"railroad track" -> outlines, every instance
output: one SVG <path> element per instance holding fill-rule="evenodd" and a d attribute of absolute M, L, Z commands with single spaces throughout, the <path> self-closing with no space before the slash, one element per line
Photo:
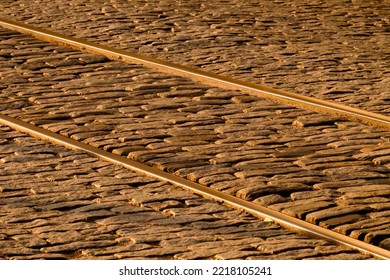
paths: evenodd
<path fill-rule="evenodd" d="M 314 235 L 347 245 L 380 258 L 389 258 L 389 251 L 335 232 L 289 216 L 256 204 L 201 185 L 197 183 L 129 159 L 94 147 L 90 145 L 63 136 L 7 116 L 1 114 L 2 123 L 37 137 L 66 146 L 70 148 L 84 151 L 103 159 L 162 180 L 184 187 L 190 190 L 249 212 L 254 215 L 273 220 L 285 226 L 307 234 Z M 311 108 L 315 107 L 320 110 L 324 109 L 332 114 L 340 114 L 346 117 L 354 119 L 358 118 L 362 121 L 378 125 L 389 129 L 389 117 L 341 106 L 330 104 L 310 98 L 301 98 L 297 95 L 293 95 L 234 80 L 172 64 L 154 60 L 149 58 L 131 55 L 125 52 L 95 45 L 78 40 L 74 42 L 67 37 L 49 32 L 46 36 L 43 30 L 34 29 L 26 30 L 27 26 L 8 21 L 3 24 L 30 34 L 38 32 L 35 36 L 50 41 L 73 46 L 79 49 L 83 49 L 104 54 L 109 57 L 140 62 L 166 70 L 171 73 L 174 71 L 176 75 L 184 76 L 199 79 L 203 82 L 209 84 L 227 85 L 231 88 L 270 95 L 295 103 L 304 103 Z"/>
<path fill-rule="evenodd" d="M 71 149 L 88 153 L 101 159 L 151 177 L 160 180 L 165 181 L 184 188 L 193 192 L 220 202 L 227 205 L 247 212 L 263 219 L 271 220 L 285 227 L 294 231 L 318 238 L 323 238 L 330 241 L 347 246 L 372 255 L 379 258 L 390 259 L 390 253 L 389 251 L 355 239 L 320 227 L 272 210 L 266 208 L 222 192 L 214 190 L 199 184 L 143 164 L 88 145 L 43 129 L 4 115 L 0 113 L 0 122 L 16 130 L 26 133 L 30 135 Z"/>
<path fill-rule="evenodd" d="M 133 1 L 131 7 L 124 2 L 115 0 L 98 4 L 83 0 L 81 5 L 71 6 L 58 0 L 32 4 L 25 0 L 9 3 L 2 3 L 4 17 L 13 16 L 18 20 L 65 34 L 122 49 L 132 50 L 154 57 L 184 65 L 188 65 L 247 81 L 272 85 L 283 90 L 332 101 L 378 113 L 388 115 L 388 95 L 387 72 L 382 70 L 389 67 L 386 51 L 387 6 L 383 3 L 351 3 L 347 1 L 333 1 L 314 5 L 308 0 L 297 2 L 292 0 L 282 3 L 275 2 L 265 3 L 259 6 L 255 3 L 243 4 L 233 0 L 221 3 L 214 3 L 190 0 L 185 6 L 170 0 L 160 5 L 158 10 L 143 1 Z M 53 14 L 61 15 L 62 19 L 57 21 L 48 20 Z"/>
<path fill-rule="evenodd" d="M 351 119 L 357 119 L 367 123 L 370 123 L 382 126 L 388 129 L 390 128 L 390 117 L 383 115 L 347 106 L 340 104 L 287 92 L 260 85 L 254 84 L 231 78 L 207 72 L 197 69 L 164 61 L 146 56 L 126 51 L 97 44 L 76 38 L 72 38 L 58 33 L 27 25 L 23 23 L 14 21 L 0 17 L 0 24 L 5 27 L 25 33 L 46 41 L 60 44 L 89 52 L 103 55 L 109 58 L 131 63 L 138 63 L 162 71 L 173 74 L 190 78 L 212 86 L 216 85 L 224 88 L 244 91 L 253 94 L 268 97 L 302 107 L 333 114 L 344 116 Z"/>
<path fill-rule="evenodd" d="M 16 131 L 8 127 L 0 126 L 0 133 L 2 144 L 0 148 L 1 168 L 0 232 L 2 236 L 0 258 L 11 259 L 123 259 L 131 258 L 142 259 L 272 259 L 333 259 L 368 260 L 374 257 L 345 246 L 337 245 L 323 239 L 312 238 L 284 229 L 272 222 L 262 220 L 209 199 L 203 198 L 182 188 L 141 175 L 119 166 L 98 159 L 83 152 L 70 150 Z"/>

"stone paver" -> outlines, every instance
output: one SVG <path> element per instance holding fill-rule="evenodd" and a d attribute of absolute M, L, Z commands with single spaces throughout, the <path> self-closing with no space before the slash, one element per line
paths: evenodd
<path fill-rule="evenodd" d="M 2 142 L 0 149 L 0 259 L 262 259 L 300 259 L 313 258 L 372 259 L 370 257 L 348 248 L 333 245 L 326 241 L 308 238 L 281 228 L 272 222 L 261 221 L 237 210 L 231 209 L 166 183 L 138 175 L 123 168 L 103 162 L 83 153 L 52 145 L 15 131 L 0 125 L 0 138 Z M 46 172 L 41 172 L 36 168 L 43 165 L 47 167 Z"/>
<path fill-rule="evenodd" d="M 258 83 L 263 83 L 284 90 L 335 101 L 387 115 L 390 111 L 389 102 L 390 98 L 389 55 L 389 39 L 388 34 L 390 10 L 387 1 L 342 0 L 318 1 L 307 0 L 265 1 L 244 1 L 239 0 L 217 1 L 193 0 L 185 1 L 167 0 L 161 1 L 123 0 L 99 1 L 84 0 L 68 1 L 53 0 L 35 1 L 18 0 L 0 2 L 0 16 L 10 17 L 53 30 L 108 45 L 137 52 L 159 58 Z"/>
<path fill-rule="evenodd" d="M 134 159 L 240 197 L 335 230 L 343 225 L 340 221 L 351 223 L 371 222 L 376 217 L 385 216 L 389 208 L 389 163 L 383 158 L 388 156 L 390 132 L 339 118 L 332 118 L 326 123 L 323 115 L 272 102 L 263 98 L 253 97 L 237 92 L 208 87 L 183 78 L 151 71 L 138 65 L 110 62 L 100 56 L 90 55 L 45 43 L 14 32 L 1 31 L 2 85 L 1 100 L 2 112 L 100 148 Z M 354 236 L 379 245 L 388 238 L 386 230 L 373 224 L 371 229 Z M 80 172 L 77 168 L 58 174 L 51 171 L 46 163 L 35 167 L 40 176 L 48 176 L 54 180 L 61 180 L 67 176 L 77 176 Z M 380 231 L 376 238 L 364 237 L 370 232 Z M 12 156 L 3 160 L 18 164 Z M 50 162 L 44 154 L 42 160 Z M 46 60 L 51 64 L 41 63 Z"/>

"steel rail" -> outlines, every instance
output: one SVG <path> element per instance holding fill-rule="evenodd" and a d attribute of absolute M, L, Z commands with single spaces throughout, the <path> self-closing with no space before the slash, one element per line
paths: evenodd
<path fill-rule="evenodd" d="M 390 259 L 390 251 L 341 234 L 298 219 L 239 198 L 210 188 L 197 183 L 138 162 L 97 148 L 92 146 L 36 126 L 5 115 L 0 113 L 0 123 L 19 131 L 55 144 L 64 146 L 71 149 L 87 153 L 105 161 L 115 164 L 156 179 L 168 182 L 186 189 L 205 197 L 218 201 L 237 209 L 243 210 L 257 217 L 274 221 L 284 227 L 299 233 L 319 238 L 323 238 L 335 243 L 344 245 L 374 256 L 381 259 Z"/>
<path fill-rule="evenodd" d="M 250 94 L 275 99 L 282 102 L 292 104 L 301 108 L 324 112 L 345 117 L 349 119 L 356 120 L 390 129 L 390 117 L 383 115 L 336 103 L 275 89 L 265 86 L 243 81 L 236 79 L 204 71 L 186 66 L 180 65 L 131 52 L 98 44 L 81 39 L 68 36 L 33 26 L 23 23 L 0 17 L 0 26 L 34 36 L 45 41 L 51 42 L 68 46 L 77 49 L 97 54 L 103 55 L 111 59 L 120 60 L 127 62 L 141 64 L 165 72 L 190 78 L 212 86 L 218 86 L 224 88 L 244 91 Z"/>

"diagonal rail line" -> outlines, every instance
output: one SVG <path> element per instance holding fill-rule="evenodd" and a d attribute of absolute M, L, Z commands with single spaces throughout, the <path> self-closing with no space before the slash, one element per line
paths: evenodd
<path fill-rule="evenodd" d="M 318 226 L 278 212 L 219 191 L 212 189 L 197 183 L 132 160 L 103 150 L 50 131 L 19 120 L 0 113 L 0 124 L 8 126 L 14 129 L 28 134 L 34 137 L 38 138 L 75 150 L 82 151 L 108 162 L 115 164 L 156 179 L 168 182 L 206 197 L 223 203 L 237 209 L 243 210 L 257 217 L 265 219 L 270 219 L 284 227 L 296 232 L 318 238 L 326 239 L 334 243 L 341 244 L 353 248 L 381 259 L 390 259 L 390 251 L 338 233 Z"/>
<path fill-rule="evenodd" d="M 131 52 L 94 43 L 81 39 L 68 36 L 8 19 L 0 17 L 0 26 L 34 36 L 42 40 L 64 45 L 77 49 L 106 56 L 111 59 L 120 60 L 125 62 L 141 64 L 161 71 L 190 78 L 212 86 L 218 86 L 224 88 L 244 91 L 250 94 L 269 98 L 303 108 L 328 113 L 345 117 L 349 119 L 356 120 L 390 129 L 390 117 L 385 115 L 379 114 L 356 108 L 336 103 L 275 89 L 269 87 L 248 82 L 204 71 L 186 66 L 180 65 Z"/>

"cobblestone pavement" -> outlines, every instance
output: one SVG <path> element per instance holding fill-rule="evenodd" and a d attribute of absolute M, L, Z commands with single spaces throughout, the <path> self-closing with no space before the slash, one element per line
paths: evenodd
<path fill-rule="evenodd" d="M 370 257 L 348 248 L 331 244 L 327 241 L 312 239 L 288 231 L 271 222 L 261 221 L 237 210 L 233 210 L 217 203 L 200 197 L 166 183 L 147 178 L 125 169 L 102 161 L 80 152 L 70 151 L 65 148 L 53 145 L 12 130 L 7 127 L 0 127 L 0 259 L 319 259 L 370 259 Z"/>
<path fill-rule="evenodd" d="M 389 177 L 390 157 L 389 132 L 362 124 L 302 110 L 289 106 L 277 104 L 263 98 L 253 97 L 237 92 L 204 86 L 183 78 L 151 71 L 138 65 L 109 61 L 103 57 L 67 49 L 43 42 L 12 31 L 0 32 L 0 65 L 2 70 L 1 81 L 0 109 L 4 113 L 83 142 L 179 175 L 208 186 L 359 239 L 387 248 L 390 243 L 390 182 Z"/>
<path fill-rule="evenodd" d="M 92 1 L 88 0 L 66 1 L 54 0 L 32 1 L 20 0 L 16 1 L 0 1 L 0 15 L 7 16 L 56 31 L 144 54 L 182 64 L 203 68 L 209 71 L 257 83 L 261 83 L 284 90 L 335 101 L 386 115 L 390 112 L 390 78 L 389 27 L 390 9 L 387 1 L 342 0 L 318 1 L 309 0 L 263 1 L 246 1 L 236 0 L 218 1 L 192 0 L 188 1 L 172 0 L 157 1 L 131 0 Z"/>

